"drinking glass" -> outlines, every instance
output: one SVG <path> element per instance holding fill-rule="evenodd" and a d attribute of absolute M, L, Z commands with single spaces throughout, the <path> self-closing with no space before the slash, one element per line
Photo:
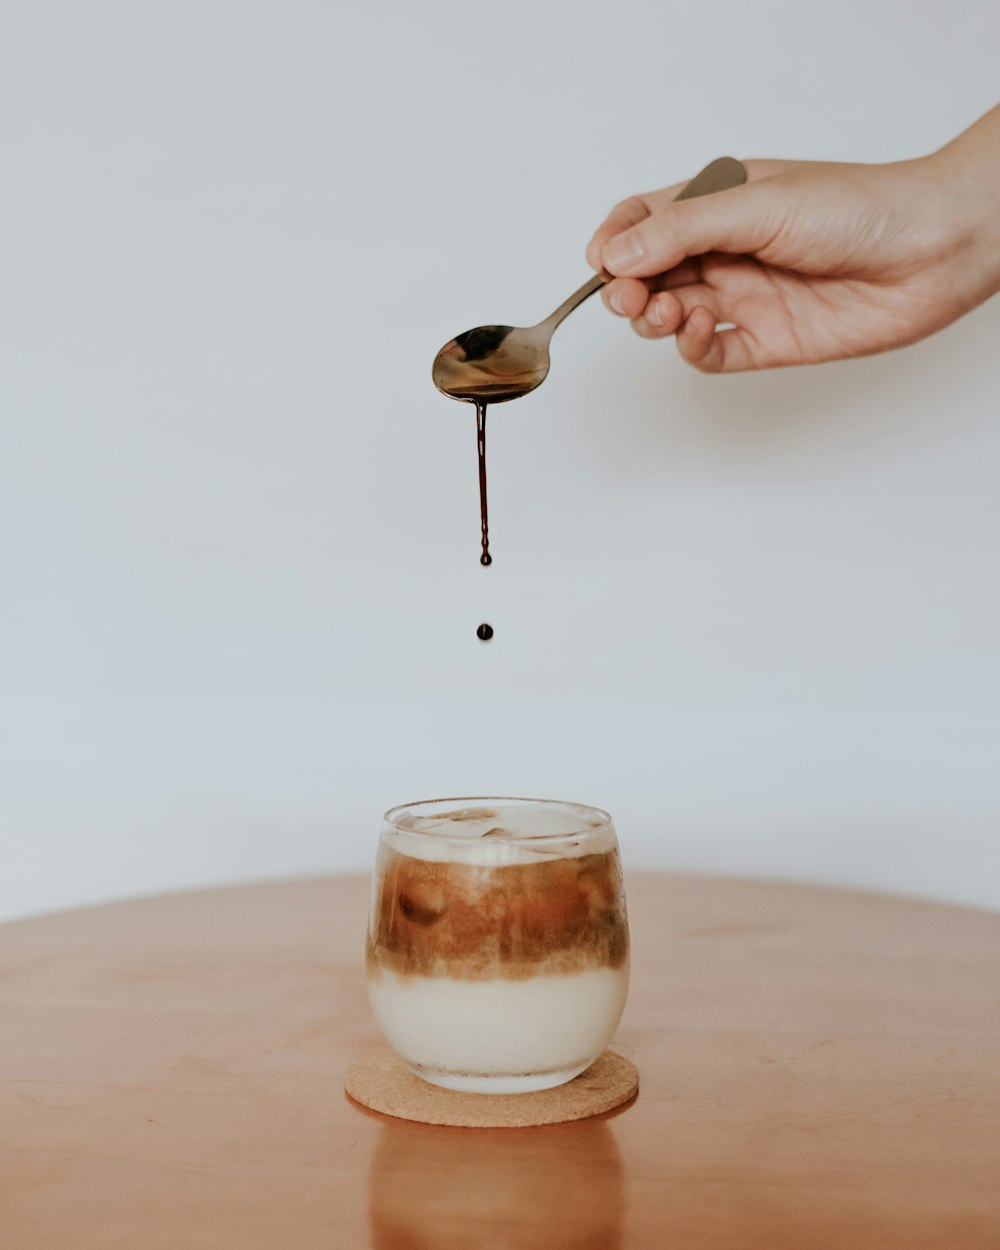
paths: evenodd
<path fill-rule="evenodd" d="M 571 1079 L 593 1063 L 613 1036 L 625 1005 L 629 974 L 629 937 L 618 843 L 610 815 L 599 809 L 573 803 L 521 798 L 456 798 L 409 803 L 386 812 L 374 873 L 366 953 L 370 1005 L 385 1037 L 413 1073 L 436 1085 L 467 1092 L 514 1093 L 550 1088 Z"/>

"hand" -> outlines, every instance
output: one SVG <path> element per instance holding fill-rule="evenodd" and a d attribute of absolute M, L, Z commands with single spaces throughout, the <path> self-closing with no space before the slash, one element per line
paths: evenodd
<path fill-rule="evenodd" d="M 748 160 L 748 185 L 699 199 L 673 203 L 682 184 L 625 201 L 614 209 L 587 247 L 588 262 L 617 276 L 601 292 L 606 306 L 630 320 L 640 337 L 656 339 L 675 334 L 681 357 L 702 371 L 721 372 L 818 362 L 870 354 L 912 343 L 953 321 L 1000 288 L 1000 258 L 995 191 L 1000 165 L 1000 108 L 939 153 L 923 159 L 879 166 Z"/>

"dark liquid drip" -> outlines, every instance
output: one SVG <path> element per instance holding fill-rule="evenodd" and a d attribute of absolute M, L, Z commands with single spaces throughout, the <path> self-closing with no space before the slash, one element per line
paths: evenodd
<path fill-rule="evenodd" d="M 481 531 L 482 553 L 480 561 L 483 566 L 489 566 L 492 562 L 489 547 L 486 458 L 486 405 L 484 401 L 476 400 L 477 428 L 478 465 L 481 515 Z"/>

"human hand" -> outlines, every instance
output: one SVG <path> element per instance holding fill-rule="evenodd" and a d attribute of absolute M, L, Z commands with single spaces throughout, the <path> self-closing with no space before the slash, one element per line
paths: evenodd
<path fill-rule="evenodd" d="M 748 184 L 699 199 L 673 202 L 683 183 L 617 205 L 586 249 L 589 263 L 617 275 L 601 292 L 607 307 L 630 320 L 640 337 L 655 339 L 676 335 L 681 357 L 702 371 L 723 372 L 818 362 L 870 354 L 912 343 L 956 319 L 1000 288 L 1000 241 L 997 237 L 995 200 L 970 173 L 971 157 L 984 148 L 983 135 L 973 144 L 974 129 L 931 157 L 883 166 L 747 160 Z M 1000 109 L 977 125 L 993 120 L 992 168 L 995 181 Z"/>

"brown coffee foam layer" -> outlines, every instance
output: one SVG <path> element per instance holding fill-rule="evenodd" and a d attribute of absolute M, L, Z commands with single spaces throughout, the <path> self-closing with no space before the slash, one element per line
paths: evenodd
<path fill-rule="evenodd" d="M 519 979 L 542 974 L 564 974 L 597 967 L 622 968 L 628 956 L 628 933 L 620 861 L 616 851 L 515 865 L 492 866 L 421 860 L 384 848 L 380 858 L 381 884 L 377 885 L 367 949 L 370 976 L 385 968 L 399 975 L 444 976 L 467 980 Z"/>

